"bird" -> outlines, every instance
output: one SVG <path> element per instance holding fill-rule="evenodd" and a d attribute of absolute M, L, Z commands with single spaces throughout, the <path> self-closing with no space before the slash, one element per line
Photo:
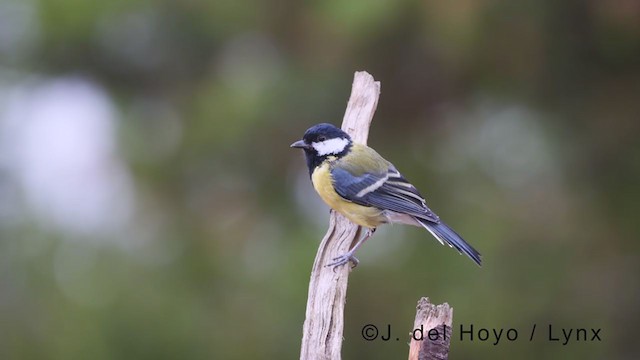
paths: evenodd
<path fill-rule="evenodd" d="M 425 228 L 442 244 L 447 244 L 461 254 L 465 254 L 479 266 L 481 266 L 481 254 L 438 217 L 427 205 L 423 196 L 392 164 L 367 145 L 355 143 L 349 135 L 338 127 L 328 123 L 320 123 L 309 128 L 304 134 L 302 139 L 293 143 L 290 147 L 304 150 L 306 162 L 313 187 L 325 203 L 354 223 L 367 229 L 365 233 L 348 252 L 333 259 L 327 266 L 335 267 L 351 262 L 355 268 L 359 262 L 354 254 L 376 230 L 381 224 L 397 223 Z"/>

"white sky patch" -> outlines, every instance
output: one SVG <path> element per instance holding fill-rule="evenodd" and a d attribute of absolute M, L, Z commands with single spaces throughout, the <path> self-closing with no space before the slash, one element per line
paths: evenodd
<path fill-rule="evenodd" d="M 11 177 L 22 191 L 24 205 L 41 225 L 53 226 L 68 233 L 92 239 L 115 238 L 110 236 L 122 229 L 131 218 L 134 204 L 132 180 L 125 166 L 117 154 L 115 137 L 116 115 L 113 104 L 105 92 L 95 84 L 85 79 L 76 77 L 67 77 L 21 84 L 12 87 L 0 109 L 0 138 L 4 143 L 2 149 L 7 152 L 2 159 Z"/>
<path fill-rule="evenodd" d="M 320 142 L 316 142 L 312 143 L 312 145 L 320 156 L 332 154 L 337 154 L 343 151 L 349 143 L 349 139 L 345 138 L 335 138 L 327 140 Z"/>

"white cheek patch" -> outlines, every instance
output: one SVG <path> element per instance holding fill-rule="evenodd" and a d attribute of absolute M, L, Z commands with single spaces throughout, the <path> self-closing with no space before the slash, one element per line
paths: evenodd
<path fill-rule="evenodd" d="M 349 140 L 345 138 L 334 138 L 321 142 L 316 142 L 312 143 L 313 148 L 314 148 L 319 156 L 322 156 L 330 154 L 338 154 L 342 152 L 349 143 Z"/>

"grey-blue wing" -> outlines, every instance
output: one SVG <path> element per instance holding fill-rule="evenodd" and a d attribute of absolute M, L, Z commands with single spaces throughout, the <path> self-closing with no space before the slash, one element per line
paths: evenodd
<path fill-rule="evenodd" d="M 334 167 L 331 171 L 334 181 L 334 186 L 337 193 L 345 199 L 364 206 L 369 206 L 409 215 L 435 223 L 440 223 L 439 218 L 426 205 L 424 200 L 416 188 L 407 181 L 394 167 L 390 167 L 387 172 L 377 174 L 367 173 L 357 176 L 342 168 Z"/>
<path fill-rule="evenodd" d="M 415 187 L 408 182 L 394 167 L 390 166 L 387 172 L 377 174 L 367 173 L 358 176 L 353 174 L 344 168 L 334 167 L 331 171 L 334 181 L 334 188 L 339 195 L 348 200 L 361 205 L 374 207 L 412 216 L 435 237 L 442 243 L 446 243 L 460 252 L 466 254 L 477 264 L 481 266 L 481 256 L 476 250 L 454 231 L 440 220 L 426 205 L 424 200 Z"/>

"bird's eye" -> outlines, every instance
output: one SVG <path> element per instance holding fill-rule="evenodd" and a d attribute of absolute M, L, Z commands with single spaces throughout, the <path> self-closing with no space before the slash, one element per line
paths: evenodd
<path fill-rule="evenodd" d="M 322 142 L 326 140 L 326 137 L 322 135 L 320 136 L 316 139 L 320 142 Z"/>

